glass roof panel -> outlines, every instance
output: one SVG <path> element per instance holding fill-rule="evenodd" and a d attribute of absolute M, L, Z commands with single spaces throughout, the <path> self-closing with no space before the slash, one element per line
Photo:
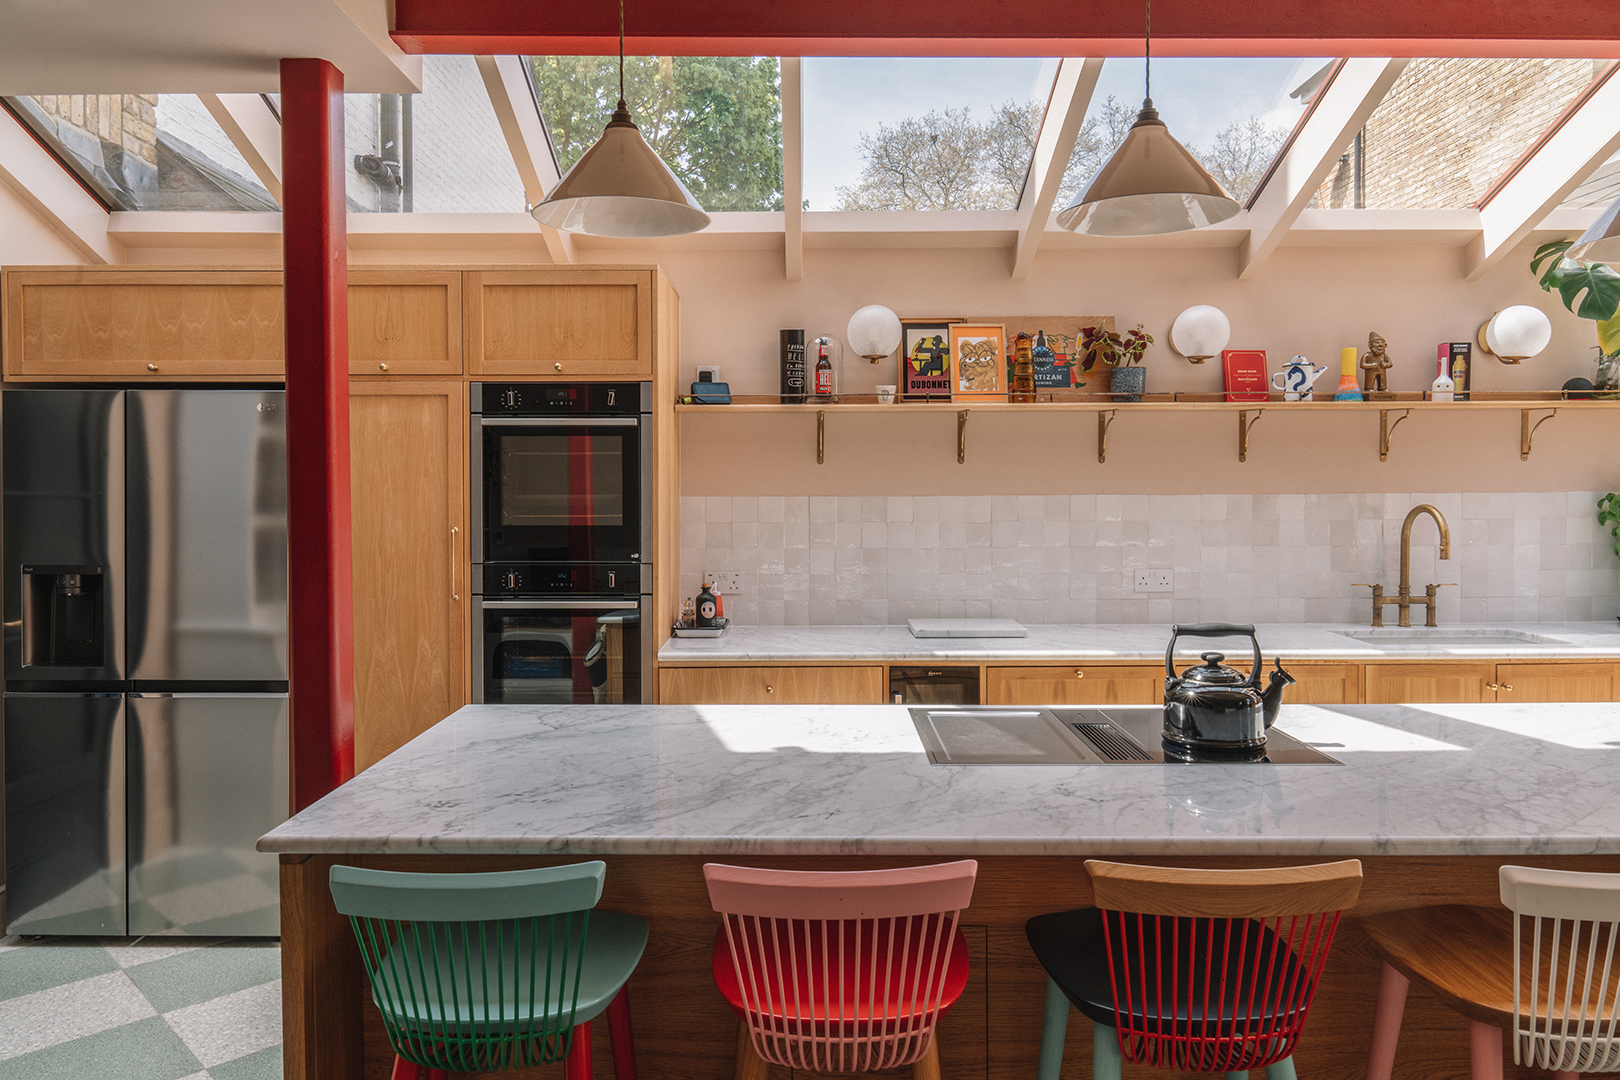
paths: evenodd
<path fill-rule="evenodd" d="M 702 57 L 636 56 L 625 60 L 625 92 L 631 115 L 646 140 L 708 212 L 782 210 L 782 173 L 780 69 L 777 57 Z M 600 136 L 619 98 L 618 57 L 538 56 L 529 58 L 542 113 L 561 169 L 566 172 Z"/>
<path fill-rule="evenodd" d="M 277 205 L 195 94 L 125 94 L 121 95 L 50 95 L 5 98 L 8 105 L 105 204 L 115 210 L 275 211 Z"/>
<path fill-rule="evenodd" d="M 1560 204 L 1560 208 L 1606 207 L 1620 197 L 1620 152 L 1616 152 L 1583 182 Z"/>
<path fill-rule="evenodd" d="M 407 95 L 345 94 L 346 174 L 347 207 L 350 212 L 525 212 L 526 206 L 522 183 L 473 56 L 424 55 L 422 93 Z"/>
<path fill-rule="evenodd" d="M 1058 66 L 1056 58 L 861 58 L 807 57 L 802 60 L 805 209 L 814 210 L 1005 210 L 1017 207 Z"/>
<path fill-rule="evenodd" d="M 1409 64 L 1319 189 L 1314 204 L 1323 208 L 1430 209 L 1470 207 L 1479 203 L 1587 85 L 1604 62 L 1582 59 L 1419 58 Z"/>
<path fill-rule="evenodd" d="M 1240 201 L 1246 201 L 1288 139 L 1334 60 L 1326 57 L 1178 58 L 1155 58 L 1152 65 L 1152 100 L 1170 132 Z M 1144 95 L 1144 61 L 1138 58 L 1111 58 L 1106 60 L 1055 204 L 1060 210 L 1081 193 L 1123 140 L 1141 107 Z"/>

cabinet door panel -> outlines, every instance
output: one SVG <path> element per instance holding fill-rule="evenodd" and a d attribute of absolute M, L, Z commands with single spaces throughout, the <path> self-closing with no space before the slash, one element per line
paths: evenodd
<path fill-rule="evenodd" d="M 1526 703 L 1545 702 L 1609 702 L 1615 700 L 1616 664 L 1513 663 L 1497 665 L 1497 701 Z"/>
<path fill-rule="evenodd" d="M 648 271 L 571 271 L 473 272 L 468 274 L 468 353 L 471 373 L 478 375 L 651 378 L 652 371 L 652 275 Z"/>
<path fill-rule="evenodd" d="M 462 274 L 458 271 L 351 271 L 348 276 L 349 340 L 349 370 L 351 375 L 391 375 L 462 374 Z"/>
<path fill-rule="evenodd" d="M 1164 678 L 1162 668 L 1155 665 L 1096 665 L 1081 664 L 1072 666 L 1008 667 L 987 669 L 988 703 L 999 705 L 1075 704 L 1160 704 L 1163 700 Z"/>
<path fill-rule="evenodd" d="M 1495 681 L 1496 665 L 1488 663 L 1456 663 L 1423 662 L 1404 664 L 1368 664 L 1365 673 L 1365 699 L 1367 704 L 1424 703 L 1474 703 L 1494 700 L 1493 691 L 1486 685 Z"/>
<path fill-rule="evenodd" d="M 883 702 L 882 667 L 722 667 L 662 668 L 660 675 L 660 701 L 664 704 L 870 704 Z"/>
<path fill-rule="evenodd" d="M 1311 661 L 1290 661 L 1283 657 L 1282 665 L 1296 681 L 1284 691 L 1284 702 L 1298 704 L 1336 704 L 1359 703 L 1362 699 L 1361 668 L 1360 664 Z M 1241 671 L 1248 673 L 1249 665 L 1244 663 L 1230 665 Z M 1261 687 L 1268 685 L 1267 668 L 1262 672 Z"/>
<path fill-rule="evenodd" d="M 354 588 L 355 739 L 357 768 L 364 769 L 467 702 L 469 660 L 466 525 L 467 416 L 464 383 L 371 381 L 352 384 L 350 405 Z"/>

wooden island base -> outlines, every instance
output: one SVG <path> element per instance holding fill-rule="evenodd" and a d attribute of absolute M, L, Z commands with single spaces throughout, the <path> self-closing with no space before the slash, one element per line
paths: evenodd
<path fill-rule="evenodd" d="M 650 1080 L 733 1080 L 736 1022 L 712 984 L 709 953 L 720 919 L 710 908 L 700 866 L 710 860 L 786 869 L 870 869 L 945 861 L 945 857 L 758 857 L 713 859 L 696 856 L 608 855 L 603 908 L 640 914 L 652 924 L 648 950 L 630 985 L 639 1075 Z M 333 863 L 415 872 L 473 872 L 562 864 L 589 858 L 480 855 L 281 855 L 284 1064 L 286 1080 L 387 1080 L 393 1058 L 364 981 L 352 930 L 332 906 L 326 878 Z M 1024 922 L 1035 914 L 1091 905 L 1091 894 L 1081 859 L 1073 857 L 981 857 L 973 902 L 962 918 L 972 960 L 969 988 L 939 1028 L 943 1080 L 1034 1080 L 1046 978 L 1025 941 Z M 1343 923 L 1295 1061 L 1302 1080 L 1362 1080 L 1381 968 L 1354 916 L 1440 904 L 1498 905 L 1498 867 L 1517 862 L 1557 869 L 1620 872 L 1620 855 L 1519 858 L 1492 856 L 1364 857 L 1365 882 L 1358 907 Z M 1467 1022 L 1414 983 L 1407 1007 L 1394 1076 L 1414 1080 L 1467 1080 L 1469 1055 Z M 1109 853 L 1113 861 L 1230 869 L 1323 862 L 1331 858 L 1123 858 Z M 1090 1024 L 1071 1018 L 1063 1074 L 1065 1080 L 1090 1077 Z M 594 1024 L 595 1075 L 607 1080 L 612 1071 L 605 1024 Z M 478 1076 L 561 1080 L 562 1065 Z M 1513 1066 L 1511 1048 L 1506 1048 L 1506 1078 L 1547 1075 Z M 1126 1065 L 1126 1078 L 1167 1077 L 1162 1071 Z M 771 1069 L 771 1080 L 788 1080 L 788 1069 Z"/>

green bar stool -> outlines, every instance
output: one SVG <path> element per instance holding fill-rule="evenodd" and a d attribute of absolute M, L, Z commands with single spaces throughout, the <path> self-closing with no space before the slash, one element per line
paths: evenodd
<path fill-rule="evenodd" d="M 392 1080 L 441 1080 L 449 1072 L 479 1072 L 565 1061 L 565 1080 L 591 1080 L 590 1021 L 606 1011 L 616 1080 L 635 1080 L 635 1063 L 626 983 L 640 960 L 648 938 L 647 922 L 633 915 L 592 910 L 601 897 L 606 864 L 597 862 L 498 873 L 444 874 L 397 873 L 340 865 L 331 868 L 329 883 L 337 910 L 350 918 L 395 1059 Z"/>

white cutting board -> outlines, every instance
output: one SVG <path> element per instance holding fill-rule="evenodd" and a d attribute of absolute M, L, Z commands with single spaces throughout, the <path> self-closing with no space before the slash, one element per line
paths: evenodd
<path fill-rule="evenodd" d="M 1027 636 L 1027 629 L 1016 621 L 1007 619 L 919 619 L 908 619 L 908 626 L 912 635 L 917 638 L 1021 638 Z"/>

